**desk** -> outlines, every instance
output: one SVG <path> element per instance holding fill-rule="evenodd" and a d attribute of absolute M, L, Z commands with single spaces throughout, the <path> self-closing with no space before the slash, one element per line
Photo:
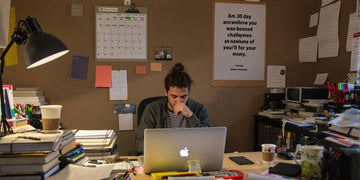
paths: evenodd
<path fill-rule="evenodd" d="M 259 115 L 255 115 L 254 139 L 254 151 L 261 151 L 261 144 L 266 143 L 271 143 L 276 144 L 278 135 L 281 134 L 281 130 L 283 122 L 281 118 L 277 118 L 273 119 L 265 116 Z M 322 145 L 329 150 L 329 147 L 336 148 L 334 149 L 340 148 L 345 146 L 343 146 L 323 139 L 327 136 L 326 135 L 312 131 L 310 131 L 316 129 L 313 127 L 305 127 L 297 126 L 286 122 L 285 129 L 286 133 L 291 131 L 292 136 L 291 138 L 293 143 L 290 149 L 291 151 L 295 151 L 296 142 L 297 144 L 300 138 L 299 134 L 303 134 L 304 136 L 315 137 L 318 139 L 318 143 Z"/>
<path fill-rule="evenodd" d="M 259 174 L 262 173 L 268 169 L 268 168 L 273 166 L 278 162 L 295 163 L 295 161 L 293 160 L 285 160 L 275 157 L 274 164 L 272 165 L 261 164 L 257 164 L 257 162 L 262 162 L 262 156 L 261 152 L 244 152 L 240 153 L 228 153 L 224 154 L 223 165 L 223 169 L 226 170 L 233 169 L 238 170 L 244 173 L 245 174 L 245 178 L 243 179 L 246 179 L 246 175 L 251 172 L 251 173 L 255 173 Z M 254 164 L 250 165 L 239 165 L 229 159 L 230 156 L 244 156 L 254 162 Z M 150 180 L 152 176 L 143 174 L 139 174 L 135 176 L 131 174 L 131 178 L 135 180 Z"/>

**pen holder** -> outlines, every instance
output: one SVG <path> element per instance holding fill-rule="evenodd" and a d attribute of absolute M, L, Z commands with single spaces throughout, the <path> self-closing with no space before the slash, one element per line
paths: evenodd
<path fill-rule="evenodd" d="M 60 105 L 43 105 L 45 106 L 40 106 L 42 117 L 42 122 L 43 130 L 58 130 L 59 128 L 60 122 L 61 110 L 62 106 Z"/>

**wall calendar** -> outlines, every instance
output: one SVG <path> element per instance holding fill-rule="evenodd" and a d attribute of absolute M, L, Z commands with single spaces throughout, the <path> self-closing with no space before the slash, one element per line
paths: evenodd
<path fill-rule="evenodd" d="M 139 9 L 139 13 L 127 13 L 128 7 L 122 6 L 96 6 L 96 61 L 115 61 L 142 62 L 147 61 L 147 7 L 136 7 Z"/>

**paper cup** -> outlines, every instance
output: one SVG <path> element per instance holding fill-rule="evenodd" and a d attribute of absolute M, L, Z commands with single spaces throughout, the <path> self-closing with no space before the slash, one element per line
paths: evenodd
<path fill-rule="evenodd" d="M 266 164 L 273 164 L 273 161 L 275 157 L 276 145 L 274 144 L 264 144 L 260 145 L 262 146 L 262 154 L 263 162 Z"/>
<path fill-rule="evenodd" d="M 45 106 L 40 106 L 41 111 L 42 119 L 43 130 L 58 130 L 59 128 L 60 123 L 61 111 L 62 106 L 60 105 L 43 105 Z"/>

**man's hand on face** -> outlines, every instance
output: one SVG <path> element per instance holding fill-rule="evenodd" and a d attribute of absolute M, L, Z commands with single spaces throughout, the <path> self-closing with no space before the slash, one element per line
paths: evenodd
<path fill-rule="evenodd" d="M 178 103 L 174 105 L 174 112 L 175 116 L 177 116 L 181 113 L 182 114 L 186 117 L 191 117 L 193 114 L 193 112 L 187 107 L 185 103 Z"/>

